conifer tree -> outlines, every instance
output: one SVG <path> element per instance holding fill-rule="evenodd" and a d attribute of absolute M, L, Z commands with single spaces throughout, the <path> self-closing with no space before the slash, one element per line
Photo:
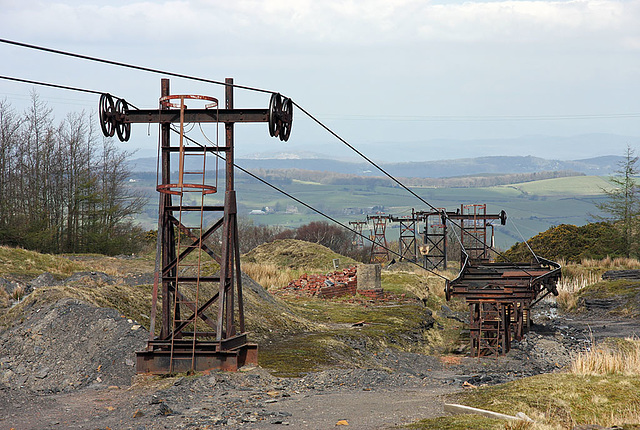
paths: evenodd
<path fill-rule="evenodd" d="M 608 180 L 613 187 L 602 190 L 606 197 L 606 201 L 595 204 L 605 215 L 597 218 L 614 223 L 621 232 L 623 239 L 623 253 L 628 257 L 637 255 L 638 219 L 640 215 L 640 189 L 636 182 L 636 176 L 640 173 L 637 165 L 639 158 L 631 147 L 627 146 L 625 157 L 619 164 L 619 169 Z"/>

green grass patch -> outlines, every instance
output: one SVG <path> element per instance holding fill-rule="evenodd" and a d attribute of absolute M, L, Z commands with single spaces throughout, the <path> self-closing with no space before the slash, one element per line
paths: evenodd
<path fill-rule="evenodd" d="M 456 416 L 446 416 L 430 419 L 423 420 L 404 426 L 403 428 L 422 430 L 469 430 L 467 429 L 501 430 L 505 430 L 505 422 L 502 420 L 493 419 L 475 415 L 458 415 Z"/>
<path fill-rule="evenodd" d="M 596 195 L 601 194 L 603 188 L 607 189 L 611 188 L 611 184 L 603 178 L 599 176 L 573 176 L 571 177 L 555 178 L 516 184 L 499 186 L 504 187 L 513 188 L 525 193 L 541 196 L 559 196 L 568 195 L 573 196 Z"/>
<path fill-rule="evenodd" d="M 259 360 L 262 366 L 281 376 L 296 376 L 328 366 L 352 366 L 364 365 L 373 355 L 387 348 L 393 348 L 405 351 L 424 352 L 426 347 L 425 334 L 433 321 L 428 312 L 423 306 L 413 303 L 400 302 L 377 305 L 365 305 L 349 302 L 345 299 L 324 300 L 315 298 L 297 298 L 286 300 L 294 313 L 310 323 L 311 332 L 295 334 L 284 338 L 268 339 L 261 345 Z M 363 326 L 352 327 L 353 323 L 365 321 Z"/>
<path fill-rule="evenodd" d="M 608 427 L 616 425 L 629 427 L 640 422 L 640 376 L 609 375 L 605 376 L 580 376 L 565 373 L 561 374 L 544 374 L 522 379 L 498 386 L 483 387 L 455 396 L 453 402 L 514 416 L 518 412 L 523 412 L 534 420 L 540 427 L 533 428 L 569 429 L 577 425 L 594 424 Z M 486 427 L 465 427 L 468 417 L 448 416 L 451 429 L 474 428 Z M 419 429 L 439 428 L 436 420 L 424 420 L 415 424 Z M 456 423 L 461 423 L 458 427 L 452 426 Z"/>
<path fill-rule="evenodd" d="M 396 294 L 406 294 L 412 297 L 426 298 L 428 295 L 427 276 L 421 275 L 416 273 L 405 271 L 383 271 L 381 275 L 381 285 L 385 292 Z"/>
<path fill-rule="evenodd" d="M 299 377 L 309 372 L 316 371 L 345 362 L 353 355 L 353 350 L 347 345 L 334 337 L 332 333 L 322 332 L 320 333 L 308 333 L 296 335 L 282 340 L 261 343 L 258 358 L 260 366 L 271 370 L 274 375 L 282 377 Z"/>

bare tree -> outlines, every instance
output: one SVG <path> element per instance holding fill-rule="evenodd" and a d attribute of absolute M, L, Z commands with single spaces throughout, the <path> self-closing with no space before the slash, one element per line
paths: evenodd
<path fill-rule="evenodd" d="M 46 252 L 102 252 L 109 253 L 130 252 L 137 236 L 142 232 L 133 225 L 131 217 L 142 209 L 145 199 L 130 194 L 127 184 L 129 173 L 126 162 L 128 154 L 118 150 L 109 138 L 99 142 L 91 117 L 84 112 L 69 114 L 58 126 L 54 126 L 52 110 L 33 92 L 31 104 L 22 116 L 18 116 L 6 101 L 0 103 L 0 243 L 20 246 Z"/>

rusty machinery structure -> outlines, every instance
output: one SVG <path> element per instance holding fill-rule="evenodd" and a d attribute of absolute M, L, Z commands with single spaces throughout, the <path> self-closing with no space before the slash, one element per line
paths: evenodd
<path fill-rule="evenodd" d="M 534 255 L 536 261 L 531 263 L 495 262 L 491 261 L 491 252 L 493 236 L 493 226 L 492 221 L 499 220 L 503 226 L 506 222 L 506 214 L 503 210 L 498 214 L 486 214 L 486 205 L 463 205 L 457 214 L 447 214 L 449 219 L 460 221 L 461 269 L 457 277 L 446 282 L 445 291 L 447 300 L 457 297 L 464 298 L 470 310 L 470 336 L 472 356 L 505 355 L 510 349 L 511 339 L 520 340 L 530 327 L 530 308 L 549 293 L 558 294 L 556 284 L 561 275 L 561 268 L 559 264 Z M 487 235 L 487 230 L 491 230 L 491 235 Z"/>
<path fill-rule="evenodd" d="M 372 247 L 371 245 L 370 263 L 378 263 L 383 264 L 389 260 L 389 251 L 388 244 L 386 240 L 386 226 L 389 219 L 389 215 L 378 213 L 379 214 L 367 215 L 367 221 L 371 221 L 373 226 L 371 230 L 373 233 L 371 236 Z"/>
<path fill-rule="evenodd" d="M 145 110 L 131 109 L 123 99 L 114 100 L 108 93 L 101 96 L 99 114 L 102 131 L 107 136 L 117 135 L 121 141 L 128 141 L 132 123 L 160 123 L 159 152 L 160 177 L 156 189 L 160 193 L 157 260 L 151 307 L 150 337 L 145 350 L 137 352 L 137 373 L 164 374 L 212 369 L 236 370 L 244 364 L 257 364 L 257 345 L 248 342 L 245 327 L 238 239 L 237 206 L 234 185 L 234 124 L 267 122 L 270 135 L 285 141 L 289 138 L 293 118 L 292 101 L 273 92 L 267 109 L 234 109 L 233 78 L 225 81 L 225 107 L 220 109 L 217 99 L 208 96 L 190 95 L 170 95 L 169 79 L 162 79 L 159 109 Z M 184 129 L 186 123 L 196 124 L 211 123 L 217 125 L 215 142 L 204 135 L 209 144 L 198 143 L 186 136 Z M 222 205 L 209 203 L 206 197 L 217 192 L 217 159 L 224 159 L 224 201 Z M 210 257 L 220 265 L 219 275 L 203 273 L 204 260 Z M 155 334 L 156 307 L 159 292 L 161 299 L 161 314 L 160 334 Z M 205 179 L 208 167 L 214 160 L 216 164 L 216 180 Z M 216 233 L 221 242 L 220 252 L 207 243 Z M 217 140 L 218 127 L 224 123 L 225 137 L 224 145 Z M 171 169 L 176 155 L 178 160 L 177 179 Z M 174 144 L 170 138 L 172 131 L 179 135 L 179 145 Z M 205 104 L 204 108 L 189 108 L 186 104 Z M 205 221 L 216 220 L 205 229 Z M 179 131 L 172 126 L 179 123 Z"/>
<path fill-rule="evenodd" d="M 418 247 L 424 258 L 421 264 L 427 269 L 446 269 L 448 258 L 448 233 L 452 227 L 458 238 L 461 250 L 460 261 L 461 270 L 456 278 L 446 282 L 446 300 L 458 297 L 464 298 L 470 310 L 471 356 L 504 355 L 509 351 L 512 339 L 520 340 L 530 327 L 530 308 L 549 293 L 557 294 L 556 284 L 560 276 L 561 269 L 557 263 L 535 256 L 535 262 L 530 263 L 494 262 L 492 252 L 494 244 L 494 222 L 506 225 L 507 215 L 505 211 L 494 214 L 487 213 L 486 204 L 460 205 L 456 211 L 447 211 L 443 208 L 435 208 L 431 211 L 412 211 L 411 216 L 388 216 L 389 220 L 400 223 L 401 232 L 399 242 L 401 259 L 416 262 L 416 254 L 411 252 L 416 245 L 415 223 L 424 222 L 424 244 Z M 453 221 L 453 226 L 448 225 L 449 220 Z"/>

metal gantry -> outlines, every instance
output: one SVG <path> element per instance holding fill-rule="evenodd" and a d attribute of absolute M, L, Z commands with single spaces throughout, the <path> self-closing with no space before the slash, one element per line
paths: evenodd
<path fill-rule="evenodd" d="M 245 325 L 238 237 L 236 193 L 234 187 L 234 127 L 236 123 L 268 122 L 270 135 L 286 141 L 290 135 L 293 114 L 291 100 L 272 93 L 269 109 L 234 109 L 233 78 L 225 79 L 225 106 L 221 110 L 217 100 L 209 96 L 189 95 L 170 95 L 169 79 L 161 79 L 160 109 L 146 110 L 130 110 L 126 102 L 120 99 L 114 104 L 110 95 L 102 95 L 100 106 L 100 123 L 105 136 L 113 136 L 116 132 L 121 141 L 129 140 L 131 123 L 160 123 L 160 159 L 158 244 L 159 266 L 156 270 L 151 307 L 150 337 L 145 350 L 137 352 L 137 373 L 162 374 L 212 369 L 235 370 L 246 364 L 257 364 L 257 345 L 248 342 Z M 207 138 L 209 145 L 191 141 L 184 133 L 184 123 L 213 123 L 224 124 L 225 140 L 222 145 Z M 224 159 L 224 204 L 210 204 L 205 197 L 218 191 L 217 175 L 214 183 L 206 178 L 209 158 L 217 162 L 218 157 Z M 204 259 L 216 262 L 220 269 L 218 274 L 204 273 Z M 155 333 L 156 308 L 159 295 L 161 300 L 161 314 L 160 333 Z M 188 108 L 187 103 L 205 102 L 205 108 Z M 175 145 L 170 138 L 172 131 L 179 135 L 179 144 Z M 219 251 L 210 243 L 213 236 L 221 242 Z M 178 160 L 177 179 L 173 165 L 176 154 Z M 172 129 L 175 123 L 180 123 L 180 130 Z M 212 219 L 211 224 L 205 229 L 205 222 Z"/>
<path fill-rule="evenodd" d="M 493 225 L 490 221 L 495 220 L 500 220 L 501 224 L 505 226 L 507 217 L 506 212 L 502 211 L 498 214 L 487 214 L 486 209 L 486 204 L 470 204 L 466 205 L 461 205 L 459 212 L 447 214 L 449 219 L 460 221 L 460 240 L 463 249 L 472 261 L 487 261 L 491 258 L 490 251 L 494 244 Z M 487 230 L 491 229 L 491 234 L 487 243 Z M 461 265 L 464 260 L 465 255 L 461 255 Z"/>

